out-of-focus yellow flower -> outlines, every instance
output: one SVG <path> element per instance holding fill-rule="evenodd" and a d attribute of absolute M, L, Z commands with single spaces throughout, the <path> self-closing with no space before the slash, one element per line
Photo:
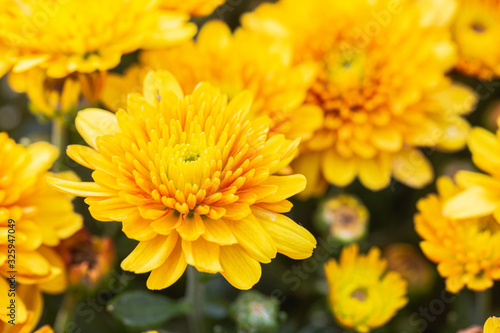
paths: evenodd
<path fill-rule="evenodd" d="M 484 326 L 484 333 L 500 333 L 500 318 L 496 317 L 490 317 L 486 322 Z"/>
<path fill-rule="evenodd" d="M 99 99 L 102 86 L 106 76 L 106 72 L 96 72 L 89 74 L 74 73 L 62 78 L 52 78 L 47 76 L 45 71 L 39 68 L 34 68 L 22 73 L 11 73 L 9 76 L 9 84 L 14 91 L 21 93 L 26 92 L 31 103 L 30 108 L 35 115 L 40 115 L 49 118 L 63 117 L 71 121 L 83 96 L 88 103 L 96 103 Z"/>
<path fill-rule="evenodd" d="M 500 1 L 496 0 L 459 0 L 459 5 L 453 25 L 453 36 L 458 48 L 460 58 L 457 67 L 458 69 L 466 74 L 476 76 L 480 78 L 490 80 L 494 78 L 500 76 Z"/>
<path fill-rule="evenodd" d="M 81 230 L 69 238 L 62 241 L 57 248 L 63 259 L 67 270 L 69 284 L 75 286 L 83 284 L 89 289 L 95 287 L 110 270 L 115 259 L 115 251 L 113 241 L 108 237 L 100 238 L 91 234 L 86 228 Z"/>
<path fill-rule="evenodd" d="M 0 315 L 0 333 L 30 333 L 34 330 L 41 315 L 43 306 L 43 299 L 39 288 L 35 285 L 27 285 L 19 284 L 14 287 L 3 277 L 0 280 L 0 304 L 1 308 Z M 9 296 L 12 289 L 15 289 L 15 296 Z M 36 333 L 45 333 L 51 332 L 41 330 Z M 14 307 L 11 304 L 13 299 L 15 300 Z"/>
<path fill-rule="evenodd" d="M 79 163 L 93 170 L 93 182 L 86 183 L 66 181 L 54 178 L 49 180 L 54 186 L 68 193 L 85 197 L 94 218 L 103 221 L 117 220 L 122 222 L 125 235 L 141 242 L 121 264 L 123 269 L 139 273 L 151 272 L 147 284 L 150 289 L 160 289 L 168 287 L 180 277 L 188 264 L 203 272 L 214 273 L 220 272 L 234 287 L 241 289 L 249 289 L 260 279 L 261 269 L 259 262 L 268 263 L 279 252 L 296 259 L 309 258 L 316 243 L 315 239 L 307 230 L 280 213 L 288 212 L 293 205 L 286 199 L 304 189 L 306 180 L 302 175 L 278 176 L 272 175 L 287 165 L 294 156 L 299 140 L 287 141 L 282 134 L 268 138 L 269 125 L 267 117 L 251 121 L 248 117 L 252 99 L 248 92 L 234 97 L 228 104 L 226 96 L 207 83 L 200 83 L 190 95 L 184 96 L 182 89 L 170 73 L 161 71 L 148 74 L 145 80 L 143 94 L 130 94 L 127 111 L 121 110 L 115 114 L 100 110 L 90 109 L 79 112 L 76 121 L 78 131 L 92 148 L 77 145 L 68 147 L 68 155 Z"/>
<path fill-rule="evenodd" d="M 455 179 L 458 185 L 465 189 L 446 202 L 444 209 L 444 215 L 456 219 L 472 218 L 488 216 L 492 214 L 500 224 L 500 131 L 497 131 L 497 135 L 493 134 L 482 128 L 474 128 L 471 132 L 468 141 L 468 146 L 472 154 L 473 161 L 477 167 L 490 175 L 475 172 L 465 171 L 461 171 L 457 173 Z"/>
<path fill-rule="evenodd" d="M 4 10 L 0 13 L 0 40 L 8 49 L 5 57 L 13 61 L 12 72 L 21 72 L 37 67 L 46 70 L 49 77 L 62 78 L 74 72 L 89 73 L 108 70 L 118 65 L 123 54 L 129 53 L 141 48 L 152 48 L 169 46 L 192 37 L 196 31 L 195 25 L 187 22 L 189 15 L 185 13 L 160 9 L 157 0 L 88 0 L 83 7 L 81 2 L 53 0 L 41 2 L 34 0 L 19 1 L 13 0 L 1 0 L 0 5 Z M 1 67 L 6 67 L 4 62 Z"/>
<path fill-rule="evenodd" d="M 66 285 L 63 272 L 64 264 L 52 247 L 57 245 L 61 239 L 67 238 L 82 227 L 82 217 L 73 211 L 72 196 L 60 193 L 48 185 L 45 178 L 49 176 L 74 180 L 78 179 L 73 173 L 69 172 L 55 174 L 48 171 L 58 156 L 58 149 L 45 142 L 38 142 L 26 147 L 17 144 L 4 133 L 0 133 L 0 155 L 2 159 L 0 166 L 0 229 L 2 234 L 7 235 L 11 226 L 15 229 L 15 242 L 16 256 L 15 267 L 11 267 L 7 257 L 9 243 L 6 236 L 0 243 L 0 273 L 4 276 L 9 276 L 8 271 L 17 270 L 16 280 L 23 284 L 43 283 L 41 287 L 44 292 L 58 292 L 63 291 Z"/>
<path fill-rule="evenodd" d="M 329 230 L 329 235 L 335 239 L 347 242 L 351 242 L 356 241 L 363 237 L 367 232 L 369 219 L 369 212 L 362 202 L 350 195 L 340 195 L 335 197 L 326 199 L 321 205 L 319 209 L 319 213 L 317 217 L 319 225 L 319 228 L 327 227 Z"/>
<path fill-rule="evenodd" d="M 219 6 L 223 4 L 226 0 L 185 0 L 181 1 L 177 0 L 161 0 L 161 7 L 167 9 L 179 11 L 188 13 L 194 16 L 206 16 L 210 14 Z"/>
<path fill-rule="evenodd" d="M 433 278 L 433 274 L 430 263 L 422 255 L 417 248 L 409 244 L 397 243 L 387 246 L 384 250 L 384 255 L 388 263 L 388 270 L 398 272 L 408 282 L 409 290 L 409 294 L 418 295 L 429 290 L 432 286 Z"/>
<path fill-rule="evenodd" d="M 354 244 L 343 249 L 338 262 L 331 258 L 324 267 L 330 288 L 329 295 L 330 305 L 337 321 L 344 327 L 361 332 L 368 332 L 387 323 L 396 313 L 400 309 L 405 306 L 408 301 L 406 297 L 407 283 L 397 272 L 386 272 L 387 261 L 380 258 L 380 249 L 373 247 L 367 255 L 359 254 L 358 245 Z"/>
<path fill-rule="evenodd" d="M 142 54 L 142 67 L 131 67 L 124 76 L 111 74 L 103 94 L 104 103 L 114 110 L 125 106 L 127 93 L 141 90 L 143 80 L 148 68 L 168 70 L 176 77 L 184 91 L 192 91 L 199 82 L 206 81 L 217 87 L 231 99 L 244 90 L 249 90 L 253 95 L 252 113 L 258 116 L 267 114 L 271 119 L 271 134 L 285 134 L 288 139 L 294 139 L 299 137 L 308 138 L 322 123 L 322 111 L 316 105 L 303 105 L 308 87 L 314 78 L 315 70 L 313 64 L 291 65 L 291 50 L 287 43 L 270 40 L 262 36 L 239 29 L 232 35 L 230 29 L 221 21 L 212 21 L 203 26 L 196 42 L 192 41 L 179 46 L 160 51 L 148 51 Z"/>
<path fill-rule="evenodd" d="M 485 290 L 493 286 L 493 281 L 500 279 L 500 226 L 491 217 L 462 219 L 454 219 L 443 216 L 443 208 L 451 197 L 462 194 L 462 190 L 454 185 L 451 179 L 442 176 L 437 182 L 438 194 L 432 194 L 420 200 L 417 204 L 418 212 L 415 216 L 415 229 L 422 238 L 421 247 L 425 255 L 432 261 L 438 264 L 438 271 L 441 276 L 446 279 L 446 287 L 448 291 L 456 293 L 464 287 L 477 291 Z M 460 178 L 458 174 L 456 179 Z"/>
<path fill-rule="evenodd" d="M 307 176 L 308 186 L 302 195 L 323 194 L 326 182 L 343 187 L 358 177 L 362 184 L 369 189 L 378 190 L 389 185 L 391 176 L 410 187 L 421 188 L 433 179 L 433 168 L 418 147 L 430 147 L 450 151 L 462 149 L 470 125 L 460 116 L 470 111 L 476 99 L 470 89 L 452 84 L 445 74 L 455 65 L 457 57 L 449 32 L 450 13 L 438 14 L 441 7 L 428 1 L 424 2 L 428 10 L 422 10 L 419 1 L 383 1 L 354 0 L 348 2 L 315 0 L 309 1 L 282 0 L 275 4 L 262 4 L 255 12 L 243 15 L 243 26 L 247 29 L 290 40 L 294 46 L 293 64 L 298 64 L 304 61 L 314 61 L 319 68 L 319 74 L 307 93 L 306 102 L 320 106 L 324 112 L 323 126 L 314 133 L 312 139 L 303 141 L 301 154 L 291 167 Z"/>

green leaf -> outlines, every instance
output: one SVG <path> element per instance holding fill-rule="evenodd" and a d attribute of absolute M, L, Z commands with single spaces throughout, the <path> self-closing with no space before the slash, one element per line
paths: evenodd
<path fill-rule="evenodd" d="M 117 296 L 110 301 L 107 306 L 107 310 L 126 326 L 133 328 L 151 328 L 158 327 L 172 318 L 182 315 L 188 311 L 188 306 L 184 303 L 178 302 L 164 296 L 145 291 L 132 291 L 123 293 Z"/>

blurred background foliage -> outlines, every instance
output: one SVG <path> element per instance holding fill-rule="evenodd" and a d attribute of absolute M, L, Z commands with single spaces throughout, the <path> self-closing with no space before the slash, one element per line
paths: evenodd
<path fill-rule="evenodd" d="M 295 261 L 279 254 L 272 264 L 262 265 L 262 278 L 251 292 L 243 292 L 234 288 L 218 275 L 203 275 L 207 296 L 204 310 L 207 320 L 207 331 L 219 333 L 235 332 L 239 329 L 243 332 L 280 332 L 323 333 L 346 332 L 336 324 L 329 310 L 326 297 L 328 288 L 322 267 L 328 257 L 338 257 L 342 245 L 328 239 L 329 230 L 313 220 L 321 218 L 320 204 L 327 198 L 342 194 L 351 194 L 359 198 L 369 211 L 369 229 L 366 236 L 359 244 L 363 253 L 374 245 L 385 249 L 397 243 L 410 244 L 412 260 L 406 260 L 403 269 L 424 279 L 423 286 L 410 291 L 410 303 L 392 320 L 374 333 L 393 332 L 456 332 L 472 323 L 482 325 L 486 319 L 479 303 L 484 295 L 465 290 L 454 296 L 445 292 L 444 282 L 437 273 L 436 266 L 423 257 L 418 246 L 420 239 L 413 228 L 413 217 L 418 199 L 436 190 L 433 183 L 418 191 L 393 181 L 384 191 L 372 192 L 356 182 L 344 188 L 330 188 L 324 198 L 305 201 L 295 200 L 290 216 L 309 230 L 319 239 L 318 247 L 312 257 L 303 261 Z M 191 310 L 182 302 L 186 288 L 186 274 L 174 285 L 164 290 L 152 292 L 146 290 L 147 274 L 135 275 L 121 270 L 118 265 L 134 247 L 136 242 L 127 238 L 120 230 L 119 222 L 98 223 L 91 217 L 82 198 L 75 198 L 76 210 L 85 217 L 85 226 L 95 235 L 112 237 L 116 247 L 117 256 L 110 274 L 100 284 L 89 291 L 84 289 L 71 291 L 77 298 L 76 312 L 64 314 L 72 323 L 67 327 L 66 332 L 142 332 L 149 329 L 159 329 L 164 332 L 187 332 L 190 323 L 183 314 Z M 25 95 L 12 92 L 5 76 L 0 82 L 0 131 L 5 131 L 18 142 L 25 144 L 41 140 L 50 141 L 51 123 L 38 118 L 29 112 L 29 104 Z M 472 126 L 481 126 L 496 131 L 496 119 L 500 112 L 500 80 L 488 82 L 452 73 L 454 79 L 474 89 L 480 98 L 475 111 L 466 116 Z M 242 13 L 252 10 L 265 1 L 247 0 L 229 0 L 207 17 L 192 19 L 200 26 L 210 19 L 224 20 L 233 28 L 237 27 Z M 454 154 L 446 154 L 430 150 L 425 151 L 435 168 L 436 176 L 451 175 L 459 169 L 474 169 L 469 153 L 466 149 Z M 45 295 L 45 306 L 40 325 L 54 323 L 60 308 L 66 309 L 68 300 L 64 295 Z M 64 156 L 64 164 L 85 180 L 91 180 L 90 171 Z M 493 307 L 491 314 L 500 314 L 500 288 L 497 284 L 492 291 Z M 137 60 L 137 53 L 123 56 L 121 65 L 112 71 L 121 72 Z M 86 144 L 72 125 L 70 129 L 70 142 Z M 252 319 L 254 324 L 248 325 L 248 318 L 255 315 L 256 310 L 261 317 Z M 265 305 L 257 309 L 247 306 L 253 302 Z M 429 270 L 428 278 L 424 270 Z"/>

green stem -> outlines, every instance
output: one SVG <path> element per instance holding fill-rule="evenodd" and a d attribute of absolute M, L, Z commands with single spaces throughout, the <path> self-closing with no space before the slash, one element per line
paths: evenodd
<path fill-rule="evenodd" d="M 489 289 L 484 291 L 475 293 L 475 314 L 474 318 L 475 324 L 483 326 L 485 320 L 491 315 L 491 306 L 492 300 L 491 289 Z"/>
<path fill-rule="evenodd" d="M 186 300 L 191 307 L 191 310 L 188 315 L 188 323 L 191 333 L 204 333 L 205 329 L 203 319 L 204 286 L 200 279 L 201 275 L 195 267 L 189 265 L 187 271 L 187 281 Z"/>
<path fill-rule="evenodd" d="M 67 143 L 68 136 L 67 129 L 62 119 L 58 117 L 53 119 L 52 124 L 51 143 L 58 148 L 60 152 L 59 156 L 57 160 L 54 164 L 54 171 L 61 171 L 65 169 L 64 164 L 65 158 L 65 154 Z"/>
<path fill-rule="evenodd" d="M 60 333 L 65 332 L 65 328 L 72 319 L 74 314 L 74 309 L 76 305 L 78 298 L 75 292 L 68 291 L 64 296 L 62 304 L 57 313 L 53 328 L 55 333 Z"/>

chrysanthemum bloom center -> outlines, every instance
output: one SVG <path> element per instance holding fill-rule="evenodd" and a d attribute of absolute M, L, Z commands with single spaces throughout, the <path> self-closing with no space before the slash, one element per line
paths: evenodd
<path fill-rule="evenodd" d="M 367 294 L 367 290 L 364 288 L 358 288 L 351 293 L 351 297 L 361 302 L 363 302 L 367 299 L 368 295 Z"/>

